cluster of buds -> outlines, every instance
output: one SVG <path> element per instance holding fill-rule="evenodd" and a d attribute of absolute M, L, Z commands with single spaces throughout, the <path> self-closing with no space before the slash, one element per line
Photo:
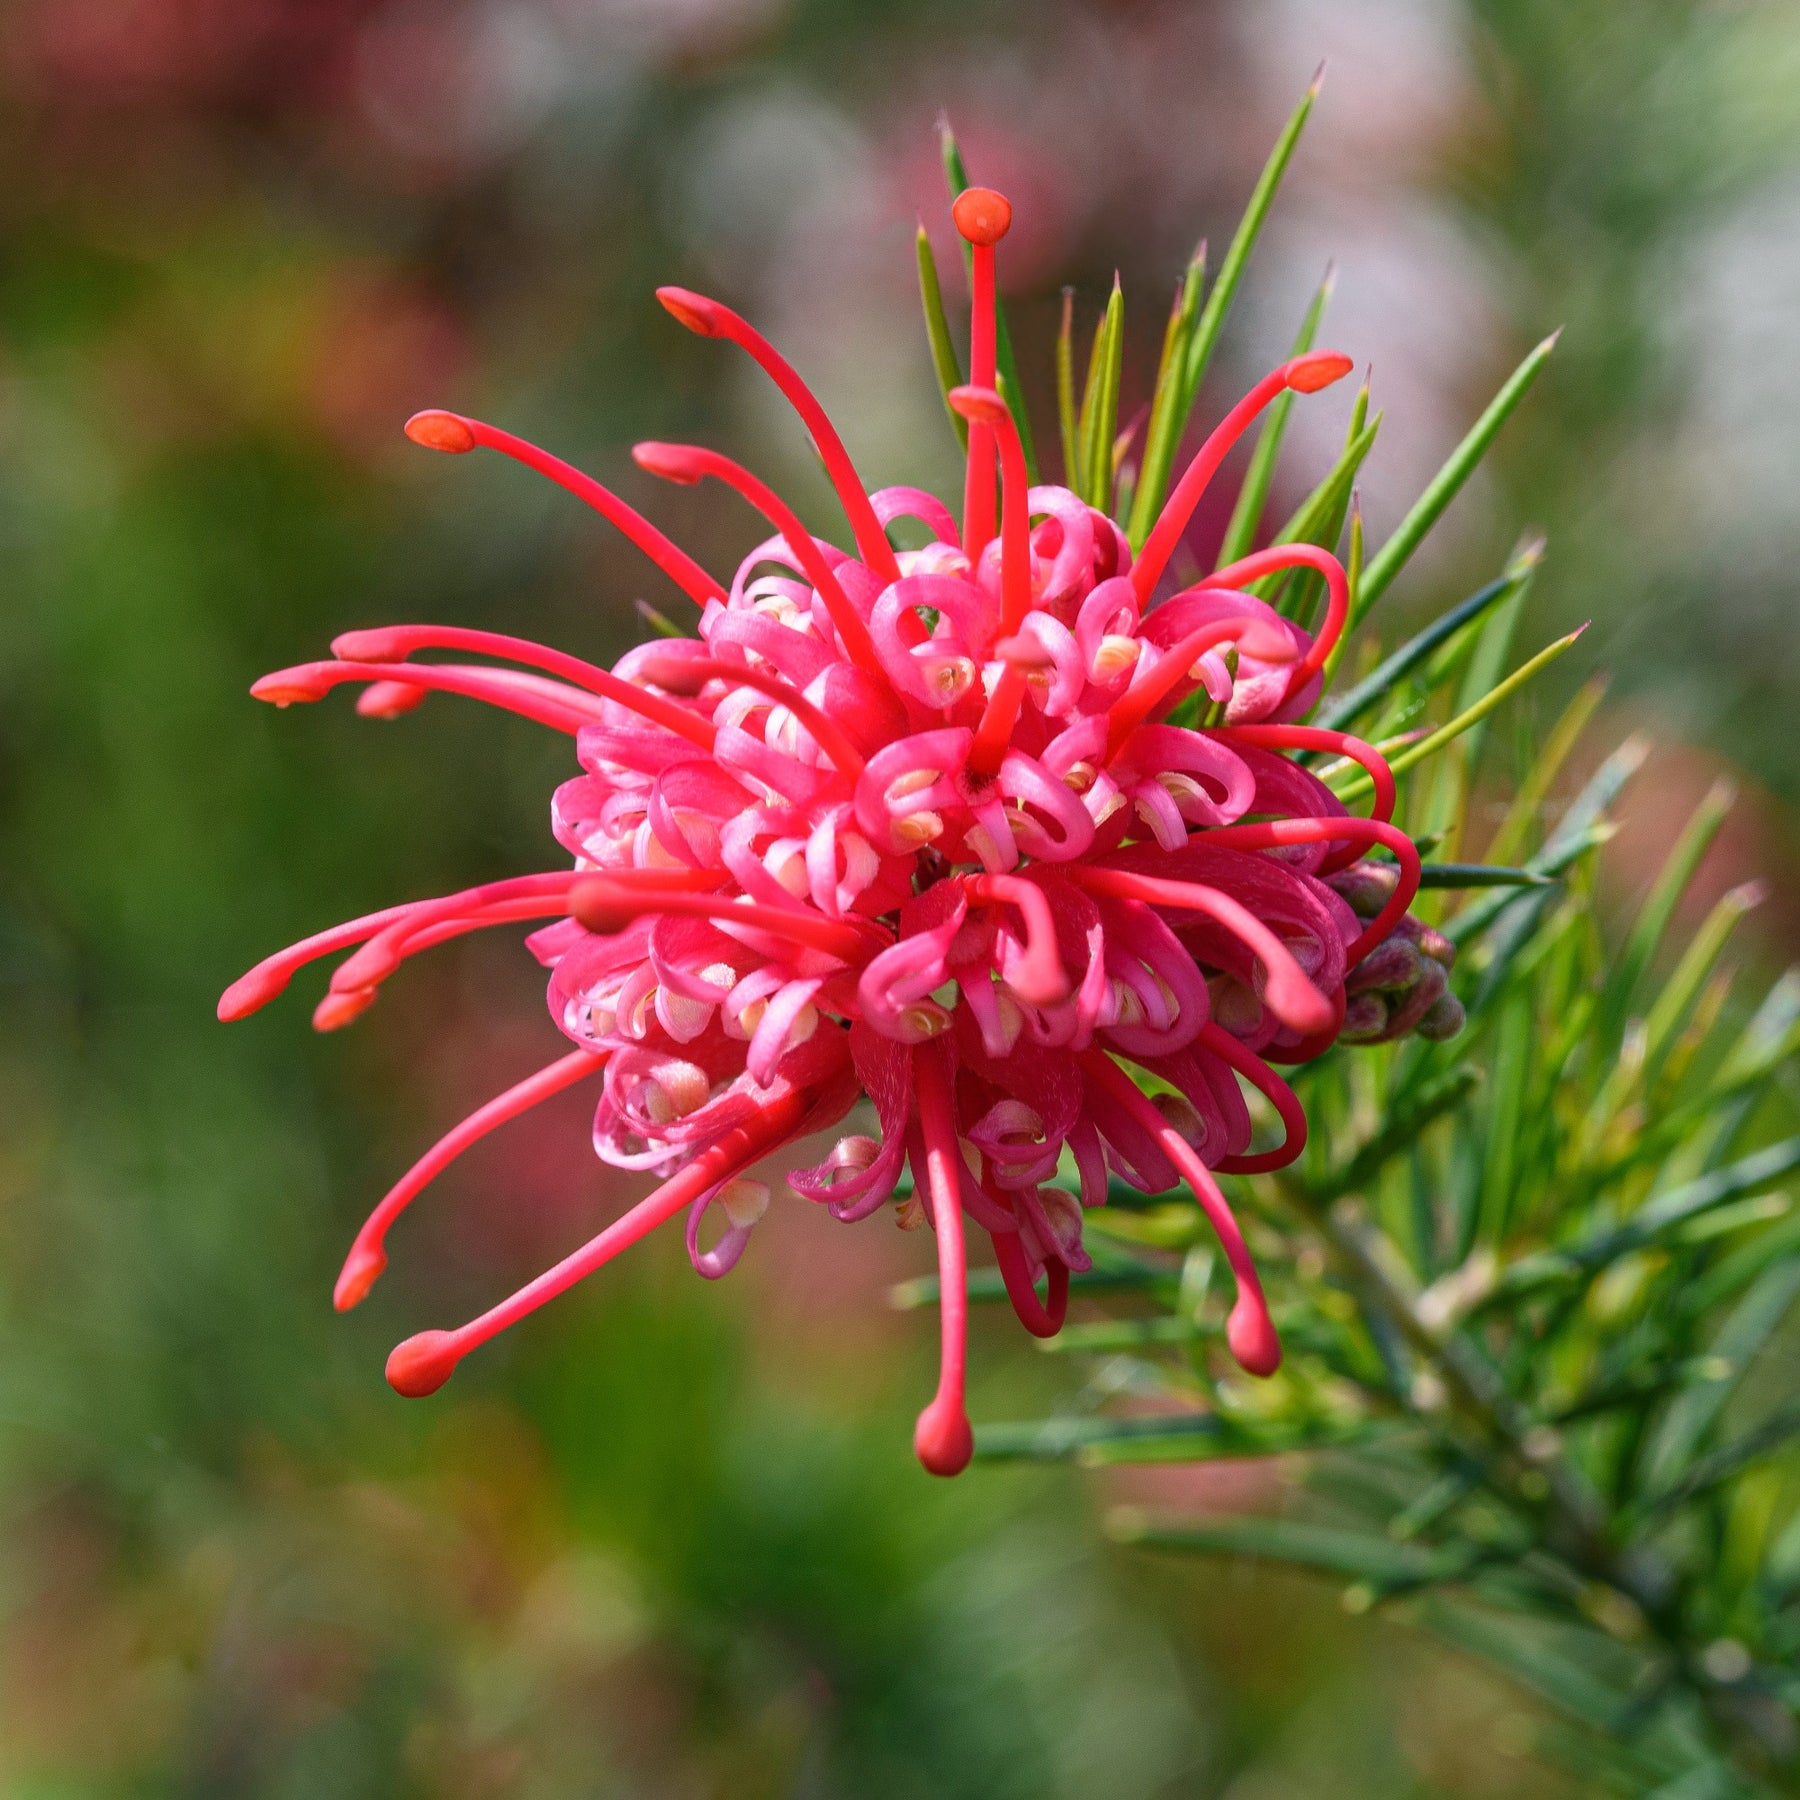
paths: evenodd
<path fill-rule="evenodd" d="M 1317 1056 L 1340 1038 L 1446 1026 L 1440 943 L 1408 918 L 1420 857 L 1391 819 L 1395 784 L 1373 746 L 1306 723 L 1350 609 L 1346 572 L 1328 551 L 1296 542 L 1251 554 L 1174 593 L 1165 576 L 1204 489 L 1243 432 L 1278 395 L 1318 391 L 1350 370 L 1329 350 L 1294 357 L 1256 385 L 1194 454 L 1137 555 L 1114 520 L 1066 487 L 1033 485 L 996 369 L 995 249 L 1011 219 L 1002 195 L 969 188 L 953 207 L 972 264 L 971 379 L 949 396 L 968 428 L 961 515 L 919 489 L 866 489 L 831 422 L 791 365 L 743 319 L 713 299 L 667 287 L 658 299 L 683 326 L 745 349 L 795 406 L 837 491 L 854 549 L 817 537 L 749 470 L 703 447 L 641 444 L 637 463 L 674 482 L 720 481 L 762 514 L 772 530 L 723 585 L 607 488 L 507 431 L 440 410 L 410 420 L 414 441 L 451 454 L 487 447 L 539 470 L 605 515 L 695 604 L 695 636 L 640 645 L 610 669 L 500 633 L 419 624 L 347 633 L 331 658 L 265 676 L 252 693 L 283 706 L 361 683 L 360 711 L 394 717 L 438 691 L 482 699 L 568 735 L 581 771 L 555 793 L 551 826 L 570 864 L 355 920 L 268 959 L 226 992 L 221 1017 L 253 1012 L 312 959 L 348 949 L 314 1018 L 326 1030 L 349 1022 L 410 954 L 467 931 L 528 919 L 567 1053 L 476 1112 L 408 1171 L 358 1233 L 336 1289 L 340 1308 L 359 1302 L 385 1265 L 387 1231 L 431 1177 L 484 1133 L 577 1081 L 601 1082 L 593 1139 L 604 1161 L 659 1177 L 655 1191 L 537 1279 L 466 1325 L 411 1337 L 389 1357 L 388 1380 L 407 1395 L 433 1392 L 469 1352 L 681 1211 L 695 1268 L 716 1277 L 736 1263 L 769 1199 L 747 1171 L 786 1142 L 833 1126 L 866 1094 L 879 1121 L 788 1181 L 840 1220 L 867 1218 L 891 1200 L 910 1161 L 916 1219 L 934 1230 L 941 1281 L 941 1378 L 914 1436 L 925 1467 L 954 1474 L 972 1453 L 964 1400 L 966 1228 L 985 1232 L 1019 1319 L 1042 1336 L 1061 1328 L 1072 1274 L 1088 1268 L 1081 1221 L 1116 1177 L 1152 1193 L 1188 1183 L 1217 1231 L 1237 1287 L 1226 1342 L 1246 1370 L 1271 1373 L 1281 1352 L 1254 1264 L 1214 1173 L 1273 1170 L 1301 1154 L 1307 1120 L 1277 1068 Z M 1328 605 L 1316 636 L 1253 595 L 1251 585 L 1288 569 L 1322 577 Z M 1353 816 L 1299 755 L 1350 757 L 1374 785 L 1372 816 Z M 1271 1104 L 1284 1139 L 1254 1152 L 1245 1083 Z M 925 546 L 897 550 L 888 529 L 905 517 Z M 1190 698 L 1215 724 L 1171 722 Z M 1373 850 L 1395 858 L 1374 892 Z"/>
<path fill-rule="evenodd" d="M 1456 959 L 1456 946 L 1450 939 L 1409 915 L 1402 917 L 1386 941 L 1353 970 L 1346 984 L 1348 997 L 1340 1040 L 1353 1043 L 1388 1042 L 1413 1033 L 1434 1042 L 1456 1037 L 1466 1021 L 1463 1006 L 1447 985 Z M 1374 919 L 1388 903 L 1401 877 L 1395 865 L 1362 860 L 1328 879 L 1360 919 Z"/>

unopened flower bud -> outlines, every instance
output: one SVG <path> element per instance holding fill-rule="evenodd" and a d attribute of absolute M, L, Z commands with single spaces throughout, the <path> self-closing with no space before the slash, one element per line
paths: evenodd
<path fill-rule="evenodd" d="M 1458 1035 L 1466 1023 L 1465 1009 L 1455 995 L 1446 991 L 1438 996 L 1415 1028 L 1419 1036 L 1434 1042 L 1445 1041 Z"/>
<path fill-rule="evenodd" d="M 1349 997 L 1347 1001 L 1344 1022 L 1339 1034 L 1341 1040 L 1349 1042 L 1370 1042 L 1379 1039 L 1387 1028 L 1389 1013 L 1388 1001 L 1379 992 L 1369 991 Z"/>
<path fill-rule="evenodd" d="M 1350 973 L 1346 981 L 1347 992 L 1353 995 L 1372 990 L 1391 991 L 1407 989 L 1419 978 L 1423 959 L 1418 949 L 1404 936 L 1396 933 L 1378 944 Z"/>
<path fill-rule="evenodd" d="M 1393 895 L 1398 884 L 1398 870 L 1392 866 L 1360 861 L 1328 877 L 1327 881 L 1360 918 L 1373 918 Z"/>
<path fill-rule="evenodd" d="M 1440 932 L 1427 926 L 1423 931 L 1419 941 L 1422 952 L 1440 964 L 1448 971 L 1454 968 L 1457 955 L 1457 945 Z"/>

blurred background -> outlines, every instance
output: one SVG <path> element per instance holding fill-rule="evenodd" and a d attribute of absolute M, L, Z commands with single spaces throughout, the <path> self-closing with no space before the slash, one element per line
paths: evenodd
<path fill-rule="evenodd" d="M 217 991 L 262 953 L 345 916 L 552 862 L 547 798 L 571 767 L 562 741 L 451 700 L 382 726 L 339 704 L 275 714 L 244 690 L 350 626 L 416 618 L 490 624 L 611 661 L 671 591 L 581 507 L 499 459 L 441 460 L 407 445 L 400 422 L 431 403 L 482 413 L 588 466 L 723 571 L 761 534 L 723 491 L 655 488 L 627 459 L 635 438 L 703 439 L 738 453 L 836 529 L 804 440 L 746 360 L 680 332 L 650 296 L 667 279 L 719 293 L 791 351 L 873 477 L 952 489 L 956 464 L 918 321 L 911 236 L 923 216 L 957 289 L 933 125 L 947 111 L 976 178 L 1016 201 L 1001 270 L 1043 443 L 1054 439 L 1048 359 L 1065 282 L 1088 325 L 1119 268 L 1128 301 L 1127 393 L 1148 381 L 1173 281 L 1199 235 L 1222 246 L 1279 125 L 1322 58 L 1329 77 L 1200 409 L 1209 418 L 1284 350 L 1328 259 L 1338 276 L 1324 338 L 1369 365 L 1386 422 L 1362 495 L 1376 542 L 1526 347 L 1562 324 L 1559 352 L 1485 473 L 1387 602 L 1389 631 L 1486 580 L 1523 527 L 1551 537 L 1526 634 L 1597 624 L 1559 673 L 1615 672 L 1595 751 L 1642 723 L 1661 744 L 1612 861 L 1621 894 L 1721 767 L 1746 795 L 1710 891 L 1756 868 L 1777 877 L 1764 950 L 1791 951 L 1800 700 L 1800 20 L 1778 0 L 259 0 L 16 0 L 0 14 L 0 1725 L 4 1800 L 100 1796 L 804 1796 L 1513 1795 L 1568 1791 L 1528 1759 L 1521 1697 L 1314 1586 L 1107 1549 L 1095 1523 L 1118 1487 L 1026 1467 L 933 1483 L 910 1460 L 910 1419 L 932 1382 L 934 1325 L 886 1301 L 931 1249 L 880 1217 L 852 1231 L 787 1198 L 729 1283 L 700 1283 L 670 1234 L 476 1357 L 436 1400 L 401 1402 L 380 1378 L 393 1341 L 468 1316 L 588 1234 L 633 1188 L 592 1160 L 578 1094 L 471 1154 L 408 1218 L 390 1276 L 356 1314 L 330 1311 L 337 1260 L 367 1206 L 437 1132 L 557 1051 L 535 966 L 506 932 L 421 960 L 353 1032 L 320 1040 L 306 1026 L 316 981 L 229 1030 L 212 1019 Z M 1042 1410 L 1080 1378 L 993 1317 L 975 1341 L 977 1419 Z M 1298 411 L 1278 517 L 1336 452 L 1343 408 L 1329 396 Z M 1194 1504 L 1254 1504 L 1268 1477 L 1254 1468 L 1182 1492 Z"/>

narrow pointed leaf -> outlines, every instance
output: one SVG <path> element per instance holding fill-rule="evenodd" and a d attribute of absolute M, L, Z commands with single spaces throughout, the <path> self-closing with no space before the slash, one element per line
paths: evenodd
<path fill-rule="evenodd" d="M 1434 754 L 1481 721 L 1543 669 L 1570 649 L 1586 629 L 1585 625 L 1550 644 L 1498 684 L 1472 706 L 1426 738 L 1400 751 L 1389 763 L 1396 776 Z M 1346 782 L 1336 790 L 1348 804 L 1374 790 L 1365 776 Z"/>
<path fill-rule="evenodd" d="M 1202 239 L 1185 272 L 1158 371 L 1150 422 L 1129 518 L 1128 537 L 1135 553 L 1149 536 L 1167 493 L 1172 467 L 1188 414 L 1185 379 L 1187 349 L 1194 333 L 1206 267 L 1207 245 Z"/>
<path fill-rule="evenodd" d="M 1671 1488 L 1651 1502 L 1638 1522 L 1640 1526 L 1654 1522 L 1703 1495 L 1754 1463 L 1784 1448 L 1800 1434 L 1800 1402 L 1791 1402 L 1742 1437 L 1696 1465 Z M 1788 1269 L 1770 1273 L 1789 1274 Z"/>
<path fill-rule="evenodd" d="M 1369 1581 L 1381 1586 L 1417 1584 L 1445 1578 L 1467 1567 L 1468 1555 L 1460 1550 L 1438 1551 L 1369 1534 L 1295 1520 L 1244 1516 L 1168 1520 L 1133 1508 L 1119 1508 L 1107 1520 L 1108 1535 L 1124 1543 L 1197 1554 L 1280 1563 L 1321 1573 Z"/>
<path fill-rule="evenodd" d="M 1614 969 L 1608 975 L 1602 997 L 1602 1023 L 1610 1036 L 1618 1037 L 1635 994 L 1673 920 L 1681 900 L 1734 804 L 1736 794 L 1729 783 L 1717 782 L 1702 799 L 1667 858 L 1641 908 Z"/>
<path fill-rule="evenodd" d="M 1077 425 L 1073 385 L 1074 352 L 1073 337 L 1074 289 L 1065 287 L 1063 291 L 1061 322 L 1055 353 L 1055 364 L 1059 427 L 1064 485 L 1074 490 L 1079 488 L 1079 462 Z"/>
<path fill-rule="evenodd" d="M 1320 70 L 1286 123 L 1258 179 L 1200 315 L 1187 350 L 1183 394 L 1176 435 L 1180 435 L 1195 402 L 1226 317 L 1283 176 L 1295 150 L 1321 86 L 1324 69 Z"/>
<path fill-rule="evenodd" d="M 1576 797 L 1546 845 L 1524 865 L 1543 875 L 1559 875 L 1604 840 L 1604 815 L 1649 755 L 1649 740 L 1633 736 L 1611 753 Z M 1466 943 L 1495 924 L 1509 910 L 1534 904 L 1541 896 L 1515 891 L 1499 892 L 1464 909 L 1441 928 L 1454 943 Z"/>
<path fill-rule="evenodd" d="M 1607 680 L 1602 674 L 1583 684 L 1544 742 L 1520 784 L 1504 820 L 1487 849 L 1493 860 L 1506 860 L 1522 850 L 1531 826 L 1540 818 L 1556 778 L 1606 692 Z"/>
<path fill-rule="evenodd" d="M 1501 1273 L 1483 1303 L 1485 1307 L 1561 1281 L 1577 1279 L 1659 1240 L 1702 1213 L 1768 1187 L 1800 1168 L 1800 1136 L 1789 1138 L 1649 1200 L 1624 1223 L 1569 1245 L 1523 1257 Z"/>
<path fill-rule="evenodd" d="M 1526 552 L 1522 549 L 1503 575 L 1475 592 L 1393 652 L 1367 677 L 1320 709 L 1315 723 L 1341 731 L 1385 697 L 1402 680 L 1444 644 L 1514 591 L 1527 571 L 1517 565 Z M 1530 559 L 1533 566 L 1538 558 L 1534 553 Z"/>
<path fill-rule="evenodd" d="M 1118 415 L 1122 370 L 1124 320 L 1122 288 L 1117 274 L 1096 341 L 1097 377 L 1085 443 L 1084 498 L 1103 513 L 1111 510 L 1113 479 L 1113 450 L 1118 431 Z"/>
<path fill-rule="evenodd" d="M 1747 883 L 1730 890 L 1718 900 L 1690 942 L 1646 1017 L 1647 1061 L 1654 1069 L 1724 950 L 1738 922 L 1767 896 L 1761 883 Z"/>
<path fill-rule="evenodd" d="M 1493 887 L 1546 887 L 1556 885 L 1554 878 L 1525 868 L 1463 863 L 1434 863 L 1423 866 L 1420 884 L 1422 888 L 1462 889 Z"/>
<path fill-rule="evenodd" d="M 1254 547 L 1257 531 L 1266 506 L 1294 396 L 1285 390 L 1268 408 L 1217 559 L 1220 566 L 1239 560 Z M 1329 266 L 1310 303 L 1289 355 L 1298 356 L 1311 349 L 1335 280 L 1335 270 Z"/>
<path fill-rule="evenodd" d="M 1322 1206 L 1344 1194 L 1358 1192 L 1367 1186 L 1393 1158 L 1408 1150 L 1435 1121 L 1454 1109 L 1480 1083 L 1480 1073 L 1470 1064 L 1462 1064 L 1423 1084 L 1415 1093 L 1394 1106 L 1378 1129 L 1355 1153 L 1325 1177 L 1306 1184 L 1302 1190 L 1310 1207 Z"/>
<path fill-rule="evenodd" d="M 1736 1305 L 1707 1347 L 1708 1358 L 1723 1371 L 1719 1379 L 1685 1389 L 1671 1404 L 1645 1451 L 1642 1464 L 1644 1488 L 1654 1496 L 1672 1492 L 1742 1382 L 1747 1369 L 1784 1320 L 1800 1290 L 1800 1262 L 1789 1261 L 1768 1269 Z"/>
<path fill-rule="evenodd" d="M 1215 1414 L 1190 1412 L 1128 1417 L 1082 1415 L 1033 1421 L 992 1423 L 979 1426 L 975 1433 L 975 1453 L 977 1460 L 1061 1460 L 1094 1445 L 1147 1438 L 1208 1438 L 1223 1429 Z"/>
<path fill-rule="evenodd" d="M 917 232 L 916 245 L 919 285 L 927 335 L 934 366 L 945 401 L 946 411 L 960 446 L 967 450 L 967 421 L 949 405 L 948 394 L 964 380 L 944 309 L 941 288 L 929 236 L 921 222 Z"/>
<path fill-rule="evenodd" d="M 638 599 L 635 603 L 635 608 L 644 624 L 657 636 L 668 638 L 690 638 L 691 634 L 685 630 L 648 602 Z"/>
<path fill-rule="evenodd" d="M 1392 535 L 1370 561 L 1358 597 L 1358 609 L 1351 625 L 1357 624 L 1396 577 L 1483 458 L 1503 425 L 1532 386 L 1555 346 L 1558 336 L 1552 333 L 1525 358 L 1435 476 Z"/>

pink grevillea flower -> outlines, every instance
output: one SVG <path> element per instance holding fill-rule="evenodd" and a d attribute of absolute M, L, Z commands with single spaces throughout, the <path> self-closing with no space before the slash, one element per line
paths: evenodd
<path fill-rule="evenodd" d="M 900 1216 L 934 1230 L 941 1278 L 941 1375 L 914 1439 L 926 1469 L 954 1474 L 972 1453 L 964 1400 L 966 1231 L 986 1233 L 1019 1319 L 1035 1334 L 1060 1329 L 1072 1274 L 1089 1268 L 1081 1221 L 1116 1177 L 1150 1192 L 1189 1184 L 1216 1230 L 1237 1285 L 1226 1341 L 1246 1370 L 1273 1372 L 1281 1351 L 1252 1259 L 1215 1174 L 1278 1168 L 1301 1153 L 1307 1120 L 1275 1065 L 1303 1062 L 1333 1043 L 1353 1007 L 1365 1037 L 1388 1029 L 1391 994 L 1418 988 L 1421 935 L 1406 914 L 1420 875 L 1415 846 L 1390 823 L 1394 782 L 1370 745 L 1302 723 L 1345 623 L 1349 588 L 1337 559 L 1303 543 L 1264 550 L 1160 599 L 1166 570 L 1204 488 L 1233 444 L 1272 399 L 1334 383 L 1351 365 L 1332 351 L 1297 356 L 1257 384 L 1196 453 L 1135 560 L 1119 527 L 1064 487 L 1029 485 L 1019 435 L 997 388 L 993 263 L 1011 213 L 1000 194 L 972 188 L 953 209 L 973 256 L 971 381 L 950 396 L 969 427 L 962 515 L 914 488 L 866 489 L 830 421 L 790 365 L 741 317 L 709 298 L 667 287 L 658 298 L 691 331 L 735 342 L 778 384 L 810 432 L 848 518 L 851 550 L 814 536 L 754 474 L 709 449 L 644 443 L 636 460 L 658 476 L 729 486 L 773 528 L 723 585 L 591 478 L 498 428 L 438 410 L 409 421 L 414 441 L 450 453 L 489 447 L 544 472 L 620 528 L 695 604 L 698 635 L 636 647 L 612 669 L 497 633 L 416 624 L 347 633 L 326 660 L 267 675 L 252 693 L 282 705 L 361 683 L 360 711 L 397 716 L 438 691 L 482 699 L 568 735 L 581 772 L 555 792 L 550 823 L 570 865 L 386 910 L 270 957 L 229 989 L 219 1014 L 237 1019 L 274 997 L 303 963 L 348 949 L 314 1018 L 326 1030 L 355 1018 L 408 956 L 462 932 L 527 920 L 568 1052 L 477 1111 L 405 1173 L 355 1238 L 336 1290 L 340 1309 L 358 1303 L 385 1265 L 387 1232 L 432 1176 L 485 1133 L 577 1081 L 599 1082 L 593 1141 L 605 1162 L 656 1176 L 652 1193 L 523 1289 L 458 1329 L 421 1332 L 391 1353 L 388 1380 L 410 1396 L 433 1392 L 467 1353 L 680 1212 L 696 1269 L 713 1278 L 734 1266 L 769 1200 L 751 1165 L 871 1099 L 881 1135 L 846 1137 L 790 1185 L 844 1221 L 882 1208 L 909 1162 L 915 1187 Z M 1329 604 L 1316 638 L 1246 591 L 1258 578 L 1290 568 L 1323 576 Z M 1353 816 L 1290 751 L 1349 755 L 1374 777 L 1373 817 Z M 1285 1130 L 1280 1146 L 1253 1152 L 1245 1083 L 1270 1101 Z M 1224 722 L 1205 730 L 1170 723 L 1172 709 L 1202 688 Z M 895 550 L 887 528 L 903 516 L 925 527 L 924 549 Z"/>

